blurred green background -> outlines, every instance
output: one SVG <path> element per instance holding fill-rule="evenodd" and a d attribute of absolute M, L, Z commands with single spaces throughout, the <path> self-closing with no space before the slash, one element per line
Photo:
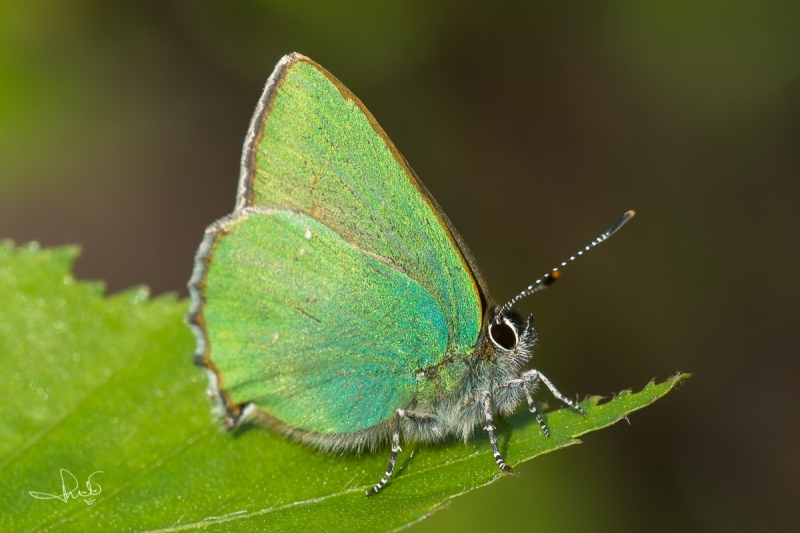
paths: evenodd
<path fill-rule="evenodd" d="M 624 210 L 637 209 L 638 217 L 615 238 L 567 270 L 558 285 L 523 302 L 522 310 L 536 313 L 541 341 L 534 363 L 568 394 L 608 394 L 680 371 L 695 373 L 682 389 L 625 423 L 586 438 L 587 443 L 525 464 L 515 476 L 460 498 L 410 531 L 798 531 L 800 494 L 798 313 L 800 250 L 800 2 L 760 0 L 695 1 L 505 2 L 448 1 L 360 2 L 160 0 L 133 2 L 25 0 L 0 3 L 0 237 L 52 245 L 79 243 L 85 250 L 76 267 L 79 278 L 105 279 L 111 292 L 145 282 L 156 292 L 185 291 L 194 252 L 206 225 L 232 210 L 242 141 L 260 91 L 276 60 L 296 50 L 323 64 L 364 101 L 446 211 L 476 255 L 496 299 L 505 300 L 593 238 Z"/>

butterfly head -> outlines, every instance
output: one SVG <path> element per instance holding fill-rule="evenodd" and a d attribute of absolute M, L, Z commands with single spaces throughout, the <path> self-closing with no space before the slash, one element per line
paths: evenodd
<path fill-rule="evenodd" d="M 507 361 L 518 368 L 522 366 L 530 359 L 537 337 L 537 331 L 533 324 L 533 315 L 529 316 L 526 321 L 519 313 L 511 309 L 504 311 L 501 316 L 499 307 L 492 318 L 487 321 L 486 333 L 491 349 L 491 353 L 496 357 Z"/>

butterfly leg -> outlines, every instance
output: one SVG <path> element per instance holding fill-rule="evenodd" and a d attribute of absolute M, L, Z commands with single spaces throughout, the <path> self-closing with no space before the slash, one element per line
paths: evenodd
<path fill-rule="evenodd" d="M 389 461 L 386 472 L 378 484 L 366 492 L 366 497 L 369 498 L 381 491 L 387 483 L 393 472 L 396 464 L 397 454 L 401 449 L 399 443 L 399 424 L 395 423 L 393 431 L 392 440 L 390 460 Z"/>
<path fill-rule="evenodd" d="M 558 391 L 551 381 L 541 373 L 534 369 L 522 373 L 521 378 L 528 382 L 533 386 L 537 381 L 541 381 L 551 392 L 555 397 L 565 404 L 574 409 L 584 417 L 586 417 L 585 411 L 575 402 L 566 397 Z"/>
<path fill-rule="evenodd" d="M 227 404 L 223 404 L 224 413 L 225 413 L 223 421 L 224 428 L 228 431 L 232 431 L 249 422 L 253 417 L 256 411 L 256 406 L 252 403 L 248 402 L 237 406 L 237 410 L 234 410 L 227 406 Z"/>
<path fill-rule="evenodd" d="M 505 463 L 499 451 L 496 436 L 494 430 L 496 429 L 493 423 L 492 408 L 491 393 L 487 391 L 483 393 L 483 399 L 484 413 L 487 425 L 484 428 L 488 433 L 493 453 L 494 458 L 499 468 L 507 472 L 513 472 L 513 469 Z"/>
<path fill-rule="evenodd" d="M 533 414 L 543 432 L 545 438 L 549 438 L 550 434 L 549 429 L 540 414 L 536 406 L 531 393 L 531 387 L 525 379 L 514 379 L 499 385 L 499 388 L 514 387 L 521 387 L 525 395 L 527 402 L 529 411 Z"/>

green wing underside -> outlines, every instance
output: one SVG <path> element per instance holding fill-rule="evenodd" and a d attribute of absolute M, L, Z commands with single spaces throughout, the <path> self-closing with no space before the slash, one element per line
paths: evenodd
<path fill-rule="evenodd" d="M 265 95 L 263 114 L 257 117 L 252 127 L 252 146 L 247 147 L 240 206 L 283 206 L 309 215 L 335 231 L 345 240 L 365 251 L 384 258 L 424 288 L 436 300 L 444 315 L 448 339 L 447 352 L 457 355 L 469 353 L 475 346 L 481 326 L 482 310 L 477 284 L 455 240 L 426 193 L 422 191 L 403 159 L 370 114 L 350 91 L 317 64 L 299 55 L 291 55 L 282 60 Z"/>
<path fill-rule="evenodd" d="M 385 134 L 357 98 L 320 66 L 295 53 L 282 59 L 267 85 L 246 141 L 237 207 L 232 218 L 216 226 L 216 236 L 199 289 L 202 294 L 202 320 L 208 356 L 233 403 L 254 402 L 265 412 L 293 427 L 324 433 L 350 433 L 390 420 L 397 409 L 407 407 L 417 391 L 417 371 L 442 362 L 447 357 L 471 354 L 478 340 L 483 312 L 480 296 L 489 297 L 477 281 L 456 236 Z"/>
<path fill-rule="evenodd" d="M 447 347 L 447 325 L 439 304 L 424 287 L 386 262 L 346 242 L 340 235 L 310 216 L 281 208 L 244 209 L 218 230 L 205 280 L 204 316 L 213 359 L 229 395 L 236 402 L 252 401 L 267 413 L 292 426 L 323 433 L 346 433 L 361 430 L 391 418 L 397 408 L 408 406 L 416 387 L 415 371 L 439 362 Z"/>

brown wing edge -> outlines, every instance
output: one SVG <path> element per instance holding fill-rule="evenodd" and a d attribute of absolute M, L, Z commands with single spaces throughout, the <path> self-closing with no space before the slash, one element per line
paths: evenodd
<path fill-rule="evenodd" d="M 255 173 L 255 148 L 260 141 L 263 130 L 263 126 L 270 111 L 279 87 L 290 66 L 299 61 L 303 60 L 311 62 L 307 57 L 295 52 L 286 55 L 281 58 L 270 75 L 267 81 L 257 105 L 246 135 L 240 164 L 240 175 L 237 193 L 235 212 L 251 205 L 253 192 L 252 184 Z"/>
<path fill-rule="evenodd" d="M 203 239 L 196 253 L 191 277 L 187 285 L 190 297 L 190 306 L 184 320 L 194 334 L 196 341 L 196 347 L 193 357 L 194 364 L 204 370 L 208 379 L 208 394 L 214 405 L 214 413 L 225 416 L 226 420 L 235 420 L 241 415 L 241 406 L 233 402 L 223 387 L 221 375 L 215 365 L 211 360 L 210 351 L 210 343 L 206 333 L 205 321 L 202 312 L 205 299 L 203 292 L 210 259 L 217 244 L 219 237 L 225 233 L 227 225 L 238 216 L 236 211 L 210 225 L 205 231 Z"/>
<path fill-rule="evenodd" d="M 440 219 L 444 222 L 450 236 L 453 240 L 461 253 L 462 257 L 478 286 L 482 304 L 484 309 L 492 307 L 494 303 L 490 295 L 486 282 L 474 256 L 457 230 L 454 225 L 405 158 L 401 156 L 404 165 L 414 179 L 416 185 L 424 196 L 435 210 Z"/>
<path fill-rule="evenodd" d="M 453 244 L 459 251 L 463 264 L 471 276 L 482 306 L 481 316 L 494 305 L 488 287 L 473 255 L 452 223 L 429 191 L 416 174 L 371 113 L 358 98 L 342 83 L 322 66 L 307 57 L 295 52 L 284 56 L 278 63 L 269 78 L 257 106 L 245 141 L 241 164 L 240 179 L 237 197 L 236 210 L 241 209 L 252 204 L 253 189 L 252 184 L 255 173 L 255 148 L 260 140 L 264 124 L 267 119 L 276 94 L 285 74 L 294 63 L 301 61 L 311 64 L 321 72 L 337 87 L 344 98 L 353 101 L 367 118 L 376 133 L 386 143 L 395 159 L 401 163 L 409 178 L 442 222 L 443 228 Z"/>

